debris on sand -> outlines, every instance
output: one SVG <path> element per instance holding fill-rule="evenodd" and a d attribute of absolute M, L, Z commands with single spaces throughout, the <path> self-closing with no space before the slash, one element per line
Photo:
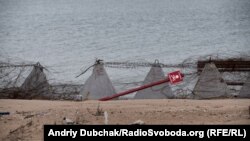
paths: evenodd
<path fill-rule="evenodd" d="M 7 115 L 11 114 L 9 113 L 11 112 L 0 112 L 0 116 Z"/>
<path fill-rule="evenodd" d="M 144 125 L 145 123 L 145 122 L 141 120 L 138 120 L 134 122 L 130 125 Z"/>
<path fill-rule="evenodd" d="M 106 110 L 104 113 L 104 124 L 107 125 L 108 123 L 108 114 Z"/>
<path fill-rule="evenodd" d="M 65 117 L 63 119 L 63 124 L 67 125 L 71 125 L 75 123 L 72 121 L 72 120 Z"/>

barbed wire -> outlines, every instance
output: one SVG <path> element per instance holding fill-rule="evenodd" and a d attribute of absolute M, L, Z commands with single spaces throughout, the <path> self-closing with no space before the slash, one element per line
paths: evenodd
<path fill-rule="evenodd" d="M 42 66 L 39 62 L 32 64 L 23 64 L 25 63 L 19 64 L 13 64 L 4 62 L 0 62 L 0 68 L 18 68 L 33 67 L 38 67 L 42 69 L 44 69 L 48 71 L 49 71 L 46 67 Z"/>
<path fill-rule="evenodd" d="M 175 88 L 175 93 L 178 95 L 184 95 L 191 94 L 193 93 L 191 89 L 187 88 L 184 87 L 191 84 L 190 83 L 190 82 L 196 80 L 198 76 L 197 67 L 197 61 L 202 59 L 200 58 L 194 58 L 190 57 L 180 63 L 174 64 L 159 63 L 159 61 L 155 61 L 154 63 L 147 62 L 143 60 L 137 62 L 133 61 L 124 61 L 118 62 L 120 61 L 106 62 L 102 62 L 105 67 L 113 68 L 134 69 L 138 68 L 151 67 L 155 65 L 156 64 L 163 68 L 174 69 L 178 68 L 182 70 L 182 71 L 185 75 L 185 79 L 183 83 L 177 86 L 172 86 L 177 88 Z M 0 83 L 4 82 L 5 86 L 4 85 L 5 88 L 13 86 L 16 87 L 18 82 L 20 79 L 24 79 L 26 78 L 23 76 L 24 70 L 25 72 L 24 68 L 31 67 L 39 67 L 48 71 L 47 69 L 38 63 L 32 63 L 28 64 L 22 63 L 18 64 L 14 64 L 7 62 L 0 62 Z M 140 85 L 142 84 L 142 80 L 137 82 L 133 81 L 131 82 L 116 82 L 115 86 L 116 85 L 122 85 L 125 87 L 131 85 L 131 86 Z M 207 60 L 212 58 L 213 60 L 220 59 L 222 58 L 219 58 L 221 57 L 208 55 L 208 56 L 203 57 L 203 60 L 207 59 Z M 247 74 L 237 73 L 239 72 L 233 72 L 232 75 L 237 75 L 242 77 L 242 78 L 246 77 Z M 85 73 L 97 63 L 94 63 L 94 64 L 90 66 L 86 69 L 80 74 L 77 77 Z M 250 58 L 248 57 L 247 57 L 241 60 L 247 60 L 246 58 Z M 236 58 L 231 58 L 229 59 L 233 60 Z M 145 72 L 143 68 L 143 73 Z M 16 73 L 13 75 L 14 71 Z M 61 87 L 66 87 L 66 85 Z M 137 69 L 140 70 L 142 69 Z"/>
<path fill-rule="evenodd" d="M 105 67 L 116 68 L 117 68 L 134 69 L 140 67 L 151 67 L 156 64 L 155 63 L 141 62 L 106 62 L 104 63 Z M 181 64 L 167 64 L 159 63 L 159 66 L 163 68 L 184 68 L 182 67 L 191 68 L 196 68 L 195 64 L 188 63 L 184 64 L 183 63 Z"/>

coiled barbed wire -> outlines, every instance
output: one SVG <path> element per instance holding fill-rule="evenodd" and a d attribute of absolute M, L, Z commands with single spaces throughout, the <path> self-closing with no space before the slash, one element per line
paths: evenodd
<path fill-rule="evenodd" d="M 14 64 L 1 62 L 0 64 L 0 68 L 17 68 L 32 67 L 38 67 L 42 69 L 44 69 L 48 71 L 48 69 L 40 64 L 40 62 L 38 62 L 34 64 Z"/>
<path fill-rule="evenodd" d="M 141 67 L 152 67 L 155 63 L 139 62 L 104 62 L 105 67 L 114 68 L 129 68 L 131 69 Z M 167 64 L 159 63 L 159 66 L 163 68 L 184 68 L 182 67 L 189 68 L 196 68 L 196 64 L 195 63 L 191 64 L 189 63 L 183 64 L 185 63 L 177 64 Z"/>

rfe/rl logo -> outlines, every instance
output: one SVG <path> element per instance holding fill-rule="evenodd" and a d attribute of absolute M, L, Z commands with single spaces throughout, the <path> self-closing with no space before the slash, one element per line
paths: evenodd
<path fill-rule="evenodd" d="M 169 78 L 171 84 L 175 84 L 181 82 L 183 79 L 181 75 L 180 71 L 174 71 L 176 72 L 172 72 L 168 74 L 168 78 Z"/>

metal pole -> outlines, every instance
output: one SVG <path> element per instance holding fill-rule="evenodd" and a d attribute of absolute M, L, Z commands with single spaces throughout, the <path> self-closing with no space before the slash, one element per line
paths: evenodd
<path fill-rule="evenodd" d="M 162 84 L 163 83 L 169 82 L 170 81 L 169 78 L 168 78 L 155 82 L 151 82 L 153 83 L 148 84 L 135 88 L 122 92 L 116 94 L 111 96 L 105 97 L 98 100 L 100 101 L 107 101 L 117 97 L 125 95 L 141 90 L 151 87 Z M 184 74 L 181 74 L 182 77 L 184 77 Z"/>

